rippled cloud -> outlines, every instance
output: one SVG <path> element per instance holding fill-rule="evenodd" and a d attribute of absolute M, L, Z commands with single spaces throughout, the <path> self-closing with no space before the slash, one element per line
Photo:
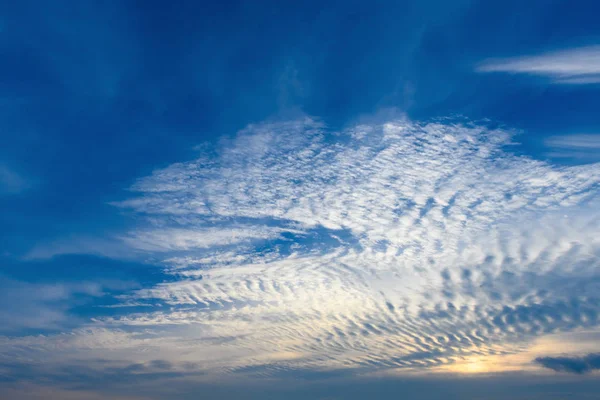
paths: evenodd
<path fill-rule="evenodd" d="M 85 365 L 88 370 L 128 372 L 150 376 L 194 376 L 238 374 L 274 377 L 304 370 L 323 374 L 370 374 L 387 370 L 411 372 L 435 370 L 474 359 L 519 354 L 538 338 L 554 333 L 597 329 L 600 309 L 600 252 L 598 192 L 600 165 L 559 167 L 509 152 L 516 135 L 511 131 L 449 121 L 423 124 L 400 119 L 334 131 L 313 118 L 253 125 L 213 148 L 207 146 L 196 160 L 174 164 L 136 182 L 130 198 L 113 205 L 136 215 L 139 226 L 112 238 L 135 254 L 162 259 L 166 280 L 119 295 L 118 313 L 95 316 L 88 325 L 59 335 L 6 337 L 0 343 L 4 359 L 26 360 L 36 366 L 38 375 L 52 374 L 43 364 L 46 351 L 54 351 L 57 366 Z"/>

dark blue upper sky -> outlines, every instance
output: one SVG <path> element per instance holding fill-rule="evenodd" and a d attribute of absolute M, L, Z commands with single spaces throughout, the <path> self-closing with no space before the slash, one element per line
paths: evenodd
<path fill-rule="evenodd" d="M 435 160 L 439 165 L 406 176 L 422 176 L 421 186 L 459 159 L 474 174 L 449 173 L 464 185 L 445 201 L 441 182 L 432 191 L 395 192 L 394 228 L 414 209 L 418 217 L 407 234 L 425 255 L 429 244 L 438 251 L 469 245 L 445 243 L 457 232 L 415 234 L 437 207 L 444 218 L 476 184 L 467 184 L 477 171 L 486 171 L 479 182 L 494 182 L 466 200 L 464 221 L 478 220 L 516 239 L 510 224 L 515 214 L 554 221 L 553 213 L 573 219 L 593 214 L 597 190 L 595 165 L 600 159 L 600 23 L 600 2 L 590 0 L 420 1 L 20 1 L 0 1 L 0 291 L 2 333 L 14 339 L 37 333 L 60 334 L 89 324 L 92 318 L 137 316 L 150 306 L 174 312 L 188 310 L 190 302 L 171 303 L 182 291 L 160 297 L 156 288 L 198 278 L 198 274 L 172 276 L 173 258 L 216 252 L 278 261 L 297 251 L 301 256 L 344 257 L 352 252 L 380 253 L 413 260 L 410 246 L 373 222 L 390 219 L 373 207 L 395 183 L 387 183 L 377 199 L 361 201 L 374 187 L 357 190 L 364 182 L 399 182 L 385 168 L 400 171 Z M 581 325 L 591 329 L 600 309 L 597 303 L 581 303 L 575 289 L 598 278 L 594 262 L 564 253 L 587 266 L 552 272 L 542 264 L 554 255 L 550 250 L 538 257 L 533 272 L 523 273 L 541 293 L 514 294 L 508 281 L 486 294 L 517 310 L 524 298 L 563 310 L 561 302 L 577 301 L 573 309 L 591 308 Z M 407 165 L 377 163 L 362 176 L 356 171 L 374 159 L 362 160 L 353 148 L 385 149 L 390 143 L 340 138 L 359 123 L 378 129 L 380 123 L 403 120 L 415 131 L 415 157 L 403 152 Z M 347 167 L 353 177 L 358 210 L 370 210 L 359 215 L 344 201 L 339 224 L 331 201 L 309 206 L 312 217 L 280 205 L 290 198 L 296 206 L 337 192 L 329 186 L 344 181 Z M 560 231 L 578 252 L 597 257 L 597 242 L 592 240 L 594 225 L 584 224 Z M 219 297 L 187 294 L 207 308 L 254 306 L 267 298 L 234 296 L 223 305 Z M 587 271 L 565 289 L 565 297 L 545 297 L 559 279 L 574 271 Z M 299 163 L 280 176 L 293 153 L 315 149 L 306 174 Z M 463 143 L 465 132 L 453 130 L 459 124 L 492 133 Z M 443 272 L 440 290 L 451 305 L 457 298 Z M 457 147 L 435 129 L 416 125 L 440 120 Z M 496 199 L 490 193 L 513 177 L 517 183 Z M 501 277 L 520 273 L 508 265 L 515 261 L 505 253 Z M 471 145 L 491 161 L 479 162 L 462 151 Z M 319 120 L 327 127 L 324 141 L 310 135 Z M 326 172 L 315 154 L 335 153 Z M 263 143 L 261 127 L 265 122 L 276 134 Z M 3 353 L 0 368 L 14 368 L 16 361 Z M 247 187 L 271 182 L 260 197 Z M 375 291 L 394 309 L 382 282 Z M 309 117 L 314 120 L 301 128 L 285 124 Z M 543 311 L 528 303 L 527 321 Z M 416 154 L 439 139 L 433 153 Z M 485 318 L 504 318 L 500 306 Z M 482 272 L 485 286 L 500 282 Z M 470 282 L 471 272 L 461 274 L 456 263 L 456 276 Z M 496 129 L 518 135 L 500 140 Z M 550 240 L 548 249 L 560 246 L 562 236 Z M 166 166 L 166 173 L 139 181 Z M 522 178 L 511 169 L 540 176 Z M 476 220 L 480 205 L 485 207 L 485 218 Z M 273 158 L 256 160 L 252 157 L 260 152 Z M 27 369 L 29 378 L 44 372 Z M 572 332 L 552 326 L 548 332 Z M 517 210 L 510 202 L 529 204 Z M 302 368 L 325 368 L 316 362 Z M 354 168 L 339 160 L 354 159 Z M 236 132 L 254 124 L 236 139 Z M 535 230 L 518 238 L 535 237 Z M 297 185 L 286 193 L 288 181 Z M 381 279 L 388 275 L 368 270 Z M 556 208 L 535 209 L 556 203 Z M 222 265 L 213 260 L 201 265 Z M 567 232 L 584 235 L 575 239 Z"/>
<path fill-rule="evenodd" d="M 596 86 L 581 85 L 571 86 L 548 85 L 536 78 L 505 75 L 490 76 L 476 73 L 473 68 L 481 59 L 536 53 L 599 42 L 596 1 L 538 1 L 300 2 L 216 2 L 180 1 L 169 4 L 151 1 L 97 2 L 60 1 L 47 4 L 26 1 L 2 3 L 1 84 L 3 97 L 1 158 L 3 166 L 22 178 L 27 189 L 0 199 L 2 208 L 12 210 L 2 214 L 2 252 L 21 253 L 35 242 L 69 230 L 101 229 L 107 223 L 104 202 L 114 199 L 136 178 L 171 162 L 193 157 L 193 145 L 234 132 L 251 123 L 299 111 L 319 117 L 333 125 L 343 125 L 391 106 L 420 120 L 457 114 L 473 119 L 488 118 L 528 132 L 522 139 L 537 157 L 540 136 L 598 130 Z"/>

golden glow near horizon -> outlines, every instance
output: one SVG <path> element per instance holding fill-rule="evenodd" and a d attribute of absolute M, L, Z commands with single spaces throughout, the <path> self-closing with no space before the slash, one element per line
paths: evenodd
<path fill-rule="evenodd" d="M 600 170 L 555 169 L 523 158 L 508 157 L 501 165 L 488 155 L 501 153 L 511 133 L 457 125 L 417 124 L 401 120 L 339 132 L 352 144 L 348 146 L 321 140 L 328 133 L 315 121 L 302 121 L 251 127 L 227 147 L 213 164 L 199 160 L 171 166 L 135 184 L 140 195 L 120 205 L 144 215 L 149 211 L 162 215 L 126 234 L 123 246 L 157 257 L 165 267 L 165 280 L 131 290 L 115 300 L 125 312 L 94 317 L 89 325 L 68 335 L 3 339 L 5 353 L 18 354 L 24 346 L 32 350 L 25 355 L 41 366 L 50 351 L 68 367 L 76 350 L 91 360 L 104 359 L 109 350 L 113 366 L 124 369 L 133 363 L 153 373 L 166 370 L 223 378 L 234 372 L 248 376 L 275 378 L 303 372 L 343 371 L 349 377 L 363 374 L 477 376 L 514 372 L 551 373 L 534 361 L 537 357 L 597 351 L 598 336 L 548 335 L 552 332 L 598 329 L 597 283 L 589 280 L 598 270 L 600 207 L 577 210 L 582 193 L 600 185 Z M 575 286 L 580 297 L 568 301 Z"/>
<path fill-rule="evenodd" d="M 532 342 L 525 348 L 516 349 L 513 354 L 483 356 L 469 356 L 433 369 L 434 372 L 467 375 L 501 373 L 517 371 L 526 371 L 538 373 L 552 373 L 532 362 L 534 359 L 541 356 L 555 356 L 579 354 L 585 354 L 596 351 L 600 333 L 596 331 L 581 331 L 579 332 L 560 333 L 543 336 Z"/>

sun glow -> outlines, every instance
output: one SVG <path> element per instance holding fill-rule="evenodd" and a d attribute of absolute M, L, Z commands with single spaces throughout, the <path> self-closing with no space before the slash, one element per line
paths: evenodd
<path fill-rule="evenodd" d="M 493 370 L 492 365 L 488 360 L 478 357 L 468 358 L 463 360 L 447 366 L 446 371 L 455 373 L 466 374 L 476 374 L 489 372 Z"/>
<path fill-rule="evenodd" d="M 485 363 L 478 360 L 474 360 L 465 364 L 463 368 L 465 373 L 479 373 L 486 372 L 489 370 Z"/>
<path fill-rule="evenodd" d="M 446 366 L 440 369 L 442 372 L 446 372 L 462 374 L 482 374 L 487 373 L 500 372 L 513 369 L 509 365 L 505 365 L 501 360 L 494 360 L 489 357 L 469 357 Z"/>

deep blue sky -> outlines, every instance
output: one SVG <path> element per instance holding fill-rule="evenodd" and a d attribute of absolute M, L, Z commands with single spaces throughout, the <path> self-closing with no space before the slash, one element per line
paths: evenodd
<path fill-rule="evenodd" d="M 413 256 L 402 235 L 388 233 L 415 209 L 417 228 L 438 209 L 445 218 L 473 187 L 479 194 L 465 196 L 465 221 L 481 221 L 522 244 L 521 254 L 544 247 L 531 272 L 506 252 L 500 268 L 482 275 L 489 298 L 498 300 L 497 310 L 484 315 L 506 322 L 503 307 L 510 307 L 522 321 L 538 318 L 549 307 L 569 315 L 584 309 L 581 325 L 539 328 L 546 334 L 570 334 L 581 329 L 594 331 L 600 308 L 581 286 L 598 280 L 598 242 L 594 240 L 600 145 L 600 26 L 598 1 L 535 0 L 527 1 L 171 1 L 0 1 L 0 291 L 0 332 L 9 339 L 1 345 L 0 382 L 38 384 L 45 372 L 31 367 L 13 353 L 14 346 L 36 347 L 10 342 L 41 333 L 55 335 L 85 328 L 98 329 L 97 319 L 149 313 L 147 302 L 161 310 L 196 309 L 188 303 L 169 303 L 183 292 L 175 290 L 165 297 L 137 292 L 199 278 L 200 272 L 223 264 L 212 259 L 184 278 L 169 272 L 173 257 L 197 257 L 222 251 L 269 260 L 319 255 L 325 258 L 340 251 L 394 254 L 394 263 L 423 272 L 421 261 L 434 265 L 426 247 L 448 250 L 457 233 L 446 220 L 443 233 L 407 233 L 420 250 Z M 379 130 L 380 124 L 400 120 L 416 132 L 404 160 L 379 161 L 363 176 L 357 171 L 373 159 L 344 163 L 342 159 L 362 160 L 353 148 L 386 149 L 390 142 L 341 139 L 359 123 Z M 394 226 L 386 228 L 383 203 L 399 178 L 388 174 L 389 170 L 421 178 L 423 187 L 446 167 L 457 180 L 440 180 L 432 192 L 395 190 Z M 438 304 L 431 298 L 418 306 L 452 314 L 444 303 L 461 302 L 449 274 L 436 271 L 436 280 L 423 282 L 445 299 Z M 268 298 L 229 295 L 227 302 L 207 293 L 190 296 L 207 310 L 255 306 Z M 354 179 L 355 196 L 340 205 L 324 199 L 345 176 L 346 167 Z M 463 281 L 461 288 L 472 295 L 471 274 L 477 267 L 444 266 Z M 323 142 L 312 136 L 312 121 L 301 128 L 284 124 L 310 117 L 326 126 Z M 550 268 L 556 247 L 572 242 L 574 248 L 555 259 L 572 262 L 560 270 Z M 534 294 L 512 293 L 509 275 L 540 290 Z M 310 162 L 289 167 L 286 159 L 316 147 Z M 558 215 L 590 220 L 564 229 L 553 226 Z M 562 233 L 543 246 L 527 242 L 528 238 L 547 234 L 554 229 Z M 473 126 L 488 134 L 463 143 L 464 128 Z M 359 373 L 374 373 L 366 365 L 385 366 L 393 361 L 373 356 Z M 299 210 L 280 205 L 291 199 L 295 205 L 320 198 L 323 202 Z M 419 126 L 439 120 L 457 148 L 435 129 Z M 389 181 L 376 199 L 361 201 L 379 189 L 359 184 Z M 515 233 L 530 221 L 546 221 L 539 231 Z M 65 374 L 48 378 L 53 389 L 64 390 L 64 382 Z M 316 362 L 301 365 L 312 373 L 334 367 Z M 565 276 L 574 279 L 554 297 L 548 295 Z M 393 308 L 386 286 L 372 283 L 373 293 L 380 293 Z M 71 380 L 92 391 L 98 390 L 85 375 Z M 440 187 L 449 182 L 459 186 L 447 200 Z M 469 146 L 481 150 L 482 162 L 461 151 Z M 314 155 L 329 152 L 336 155 L 324 167 Z M 262 365 L 254 360 L 223 366 L 231 369 Z M 385 280 L 385 272 L 348 266 Z M 260 126 L 266 123 L 273 136 L 263 140 Z M 138 181 L 165 167 L 171 168 L 161 176 Z M 137 199 L 155 204 L 151 206 L 118 202 Z M 452 169 L 456 159 L 472 174 Z M 515 186 L 490 193 L 514 178 Z M 137 330 L 125 323 L 114 328 L 128 332 Z M 484 207 L 485 218 L 478 220 L 478 206 Z M 533 309 L 523 315 L 521 300 Z M 272 156 L 258 161 L 253 158 L 258 153 Z M 219 278 L 225 286 L 238 278 Z M 430 144 L 436 149 L 416 156 Z M 236 140 L 237 132 L 253 124 Z M 467 184 L 479 172 L 479 182 Z M 417 164 L 425 169 L 406 172 Z M 208 212 L 197 211 L 206 201 Z M 571 357 L 583 357 L 588 348 Z"/>
<path fill-rule="evenodd" d="M 3 212 L 2 252 L 20 253 L 36 242 L 69 231 L 100 229 L 108 223 L 104 202 L 115 199 L 134 179 L 164 165 L 193 157 L 192 146 L 239 130 L 248 124 L 300 111 L 322 118 L 331 125 L 342 125 L 391 106 L 419 120 L 458 114 L 473 119 L 487 118 L 527 132 L 522 139 L 537 157 L 540 136 L 598 130 L 596 86 L 554 86 L 526 77 L 481 75 L 474 72 L 474 65 L 484 58 L 521 55 L 599 42 L 600 35 L 595 15 L 598 8 L 596 2 L 543 1 L 461 2 L 299 2 L 291 5 L 280 2 L 149 2 L 6 2 L 2 6 L 1 71 L 3 100 L 1 161 L 28 183 L 30 189 L 18 195 L 1 197 Z"/>

